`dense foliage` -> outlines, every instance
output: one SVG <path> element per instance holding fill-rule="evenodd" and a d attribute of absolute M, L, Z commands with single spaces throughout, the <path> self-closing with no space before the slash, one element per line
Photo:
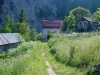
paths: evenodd
<path fill-rule="evenodd" d="M 96 34 L 98 33 L 85 33 L 81 34 L 77 33 L 72 33 L 74 34 L 60 34 L 54 35 L 54 37 L 50 39 L 48 44 L 51 50 L 49 51 L 52 53 L 56 60 L 57 61 L 67 65 L 68 67 L 68 65 L 72 67 L 81 68 L 79 69 L 84 69 L 84 71 L 91 69 L 95 64 L 99 64 L 100 58 L 100 50 L 99 46 L 100 44 L 100 40 L 99 42 L 100 36 L 98 35 Z"/>
<path fill-rule="evenodd" d="M 82 7 L 78 7 L 74 9 L 69 12 L 75 16 L 76 23 L 77 22 L 81 19 L 79 18 L 82 18 L 83 16 L 87 17 L 90 17 L 91 13 L 89 12 L 91 11 Z"/>
<path fill-rule="evenodd" d="M 75 16 L 72 14 L 71 14 L 65 18 L 61 27 L 61 31 L 63 32 L 67 32 L 65 31 L 70 32 L 76 31 L 75 30 L 75 23 L 76 25 Z"/>
<path fill-rule="evenodd" d="M 94 12 L 92 17 L 93 17 L 95 21 L 97 21 L 100 25 L 100 15 L 99 17 L 100 13 L 100 8 L 99 8 L 95 11 L 97 12 Z"/>

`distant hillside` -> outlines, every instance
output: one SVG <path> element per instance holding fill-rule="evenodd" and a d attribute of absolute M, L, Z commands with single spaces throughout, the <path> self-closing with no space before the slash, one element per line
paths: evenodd
<path fill-rule="evenodd" d="M 0 0 L 0 22 L 2 22 L 5 16 L 5 15 L 9 14 L 16 22 L 18 20 L 19 14 L 21 8 L 24 7 L 27 20 L 28 21 L 31 28 L 34 28 L 38 31 L 36 32 L 40 32 L 42 31 L 41 28 L 41 20 L 44 19 L 63 19 L 64 15 L 65 17 L 66 11 L 67 10 L 71 10 L 79 6 L 89 9 L 91 12 L 92 13 L 96 11 L 97 7 L 100 7 L 100 0 L 95 0 L 97 1 L 93 0 L 41 0 L 43 1 L 39 0 Z"/>
<path fill-rule="evenodd" d="M 52 2 L 56 5 L 57 9 L 57 13 L 56 11 L 58 17 L 63 17 L 65 14 L 66 10 L 71 10 L 75 8 L 81 6 L 79 7 L 83 7 L 88 9 L 92 12 L 91 13 L 95 12 L 98 7 L 100 7 L 100 0 L 52 0 Z"/>

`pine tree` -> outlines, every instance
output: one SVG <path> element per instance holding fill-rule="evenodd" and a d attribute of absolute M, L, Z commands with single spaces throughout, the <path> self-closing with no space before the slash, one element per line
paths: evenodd
<path fill-rule="evenodd" d="M 30 29 L 28 23 L 26 22 L 25 11 L 24 13 L 24 8 L 22 6 L 22 8 L 19 15 L 19 19 L 17 23 L 16 24 L 16 25 L 15 29 L 16 27 L 16 32 L 21 34 L 23 38 L 27 41 L 31 40 L 30 39 Z"/>
<path fill-rule="evenodd" d="M 11 20 L 9 15 L 6 15 L 2 24 L 3 29 L 4 28 L 9 27 L 10 22 Z"/>
<path fill-rule="evenodd" d="M 25 22 L 26 22 L 26 19 L 25 14 L 23 6 L 22 8 L 19 15 L 19 21 L 20 23 Z"/>
<path fill-rule="evenodd" d="M 6 15 L 2 24 L 2 28 L 1 32 L 4 33 L 9 33 L 14 32 L 14 28 L 15 24 L 12 18 L 11 19 L 9 15 Z"/>
<path fill-rule="evenodd" d="M 16 32 L 15 31 L 15 21 L 14 23 L 13 19 L 11 19 L 9 27 L 12 33 Z"/>

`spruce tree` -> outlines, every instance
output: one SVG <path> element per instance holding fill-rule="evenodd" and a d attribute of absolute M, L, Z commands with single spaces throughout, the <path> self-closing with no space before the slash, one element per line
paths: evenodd
<path fill-rule="evenodd" d="M 9 15 L 6 15 L 2 24 L 2 28 L 1 32 L 4 33 L 9 33 L 14 32 L 14 28 L 15 24 L 12 18 L 11 19 Z"/>
<path fill-rule="evenodd" d="M 22 8 L 19 15 L 19 21 L 20 23 L 25 22 L 26 22 L 26 19 L 25 14 L 23 6 Z"/>
<path fill-rule="evenodd" d="M 26 22 L 25 11 L 24 13 L 24 8 L 22 6 L 22 8 L 19 15 L 19 19 L 17 23 L 16 24 L 16 32 L 21 34 L 26 41 L 29 41 L 30 39 L 30 29 L 28 23 Z"/>

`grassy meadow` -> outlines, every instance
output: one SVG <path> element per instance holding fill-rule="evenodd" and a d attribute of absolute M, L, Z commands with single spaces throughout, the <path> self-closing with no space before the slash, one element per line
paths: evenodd
<path fill-rule="evenodd" d="M 97 34 L 99 33 L 93 32 L 91 33 L 81 33 L 63 34 L 53 34 L 53 37 L 46 43 L 38 42 L 40 41 L 34 42 L 24 42 L 16 48 L 10 50 L 6 53 L 4 53 L 0 54 L 0 75 L 48 75 L 47 68 L 48 70 L 48 68 L 45 63 L 46 59 L 48 61 L 57 75 L 97 75 L 99 74 L 95 74 L 95 71 L 91 69 L 95 64 L 99 64 L 100 62 L 100 35 Z M 45 56 L 44 58 L 42 55 L 42 49 L 44 50 Z M 89 71 L 92 70 L 92 72 Z M 98 71 L 100 72 L 99 69 Z"/>
<path fill-rule="evenodd" d="M 61 63 L 62 64 L 72 68 L 72 69 L 75 68 L 79 71 L 83 73 L 79 73 L 79 75 L 86 75 L 90 69 L 91 68 L 96 64 L 99 64 L 100 62 L 100 35 L 99 35 L 95 32 L 91 32 L 93 33 L 81 33 L 65 34 L 54 34 L 54 36 L 49 40 L 48 45 L 50 49 L 50 52 L 56 61 Z M 73 69 L 74 74 L 68 74 L 71 75 L 78 75 L 76 70 L 74 71 Z M 58 74 L 60 75 L 59 72 Z M 95 75 L 97 74 L 92 74 Z M 92 75 L 91 73 L 90 75 Z"/>
<path fill-rule="evenodd" d="M 23 43 L 17 48 L 11 50 L 10 49 L 8 53 L 6 53 L 0 54 L 1 55 L 0 62 L 0 75 L 47 75 L 47 70 L 46 72 L 47 67 L 44 62 L 44 59 L 42 59 L 41 52 L 42 43 L 40 42 L 28 42 L 26 43 L 27 42 Z"/>

